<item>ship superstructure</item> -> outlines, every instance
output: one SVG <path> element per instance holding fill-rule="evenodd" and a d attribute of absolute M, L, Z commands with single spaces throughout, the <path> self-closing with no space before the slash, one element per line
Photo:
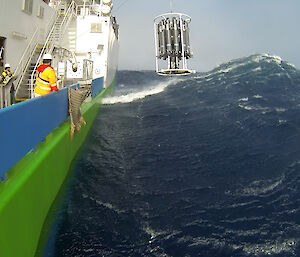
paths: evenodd
<path fill-rule="evenodd" d="M 118 59 L 118 26 L 116 18 L 112 16 L 112 0 L 92 1 L 66 1 L 18 0 L 11 1 L 0 0 L 1 13 L 0 19 L 4 29 L 0 31 L 0 44 L 1 54 L 0 71 L 4 63 L 9 62 L 15 75 L 16 98 L 18 103 L 11 105 L 6 100 L 4 108 L 0 109 L 0 143 L 0 256 L 11 257 L 29 257 L 40 256 L 47 228 L 49 211 L 70 172 L 70 168 L 75 156 L 83 143 L 97 115 L 101 104 L 101 100 L 111 89 L 115 83 Z M 36 69 L 45 53 L 50 53 L 53 57 L 53 66 L 56 72 L 59 83 L 59 90 L 33 99 Z M 7 87 L 1 84 L 0 90 Z"/>
<path fill-rule="evenodd" d="M 13 25 L 4 26 L 5 30 L 0 33 L 0 46 L 1 52 L 0 71 L 3 70 L 4 63 L 9 62 L 17 78 L 15 82 L 16 94 L 17 101 L 21 101 L 29 99 L 33 97 L 36 69 L 45 53 L 50 53 L 54 58 L 53 64 L 60 82 L 60 87 L 75 82 L 100 77 L 104 77 L 104 88 L 110 85 L 112 81 L 117 68 L 118 54 L 118 25 L 115 18 L 111 14 L 113 5 L 111 0 L 92 1 L 50 1 L 48 4 L 41 0 L 21 0 L 9 1 L 1 0 L 3 8 L 1 8 L 1 25 L 8 22 L 5 11 L 12 13 L 14 17 L 21 17 L 22 24 L 19 24 L 18 20 L 13 19 Z"/>

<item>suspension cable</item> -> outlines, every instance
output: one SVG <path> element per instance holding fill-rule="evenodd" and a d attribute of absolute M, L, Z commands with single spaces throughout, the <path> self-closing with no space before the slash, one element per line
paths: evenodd
<path fill-rule="evenodd" d="M 129 1 L 130 0 L 125 0 L 120 4 L 118 5 L 114 11 L 115 12 L 119 10 L 123 5 Z"/>
<path fill-rule="evenodd" d="M 173 4 L 172 0 L 170 0 L 170 12 L 173 13 Z"/>

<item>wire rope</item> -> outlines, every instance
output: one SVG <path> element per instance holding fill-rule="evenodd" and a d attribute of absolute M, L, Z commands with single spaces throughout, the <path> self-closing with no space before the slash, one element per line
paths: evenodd
<path fill-rule="evenodd" d="M 130 0 L 125 0 L 120 4 L 118 5 L 114 11 L 115 12 L 119 10 L 123 5 L 129 1 Z"/>

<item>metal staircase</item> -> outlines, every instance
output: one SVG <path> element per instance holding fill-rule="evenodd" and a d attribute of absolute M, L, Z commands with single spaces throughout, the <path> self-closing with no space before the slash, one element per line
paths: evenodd
<path fill-rule="evenodd" d="M 16 101 L 23 101 L 31 98 L 30 89 L 30 81 L 31 75 L 34 69 L 35 65 L 42 50 L 43 45 L 36 45 L 35 49 L 34 50 L 29 61 L 29 64 L 26 71 L 20 79 L 19 82 L 19 87 L 17 87 L 16 96 Z"/>
<path fill-rule="evenodd" d="M 67 6 L 63 4 L 57 6 L 52 23 L 48 31 L 48 35 L 43 45 L 38 43 L 37 35 L 33 35 L 33 37 L 21 60 L 15 73 L 15 74 L 19 75 L 16 85 L 16 101 L 23 101 L 32 98 L 33 94 L 36 72 L 38 65 L 42 62 L 42 58 L 45 53 L 52 53 L 55 48 L 60 48 L 62 43 L 62 39 L 65 32 L 71 20 L 75 13 L 76 9 L 76 4 L 74 1 Z M 34 34 L 38 34 L 37 32 Z"/>

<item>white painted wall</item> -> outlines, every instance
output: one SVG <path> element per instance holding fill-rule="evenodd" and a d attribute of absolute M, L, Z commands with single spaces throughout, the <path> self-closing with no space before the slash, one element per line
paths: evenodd
<path fill-rule="evenodd" d="M 80 58 L 92 59 L 94 63 L 93 64 L 93 78 L 102 77 L 100 76 L 105 76 L 106 72 L 107 59 L 108 53 L 108 49 L 109 31 L 110 21 L 109 17 L 101 17 L 94 15 L 89 16 L 79 16 L 77 19 L 77 24 L 76 47 L 76 55 Z M 91 33 L 91 23 L 102 23 L 102 33 Z M 98 49 L 97 50 L 98 45 L 103 45 L 104 47 L 100 55 Z"/>
<path fill-rule="evenodd" d="M 108 87 L 112 83 L 115 78 L 116 72 L 118 68 L 118 60 L 119 54 L 118 56 L 119 50 L 119 42 L 115 35 L 114 29 L 113 28 L 111 22 L 110 23 L 109 37 L 108 44 L 108 49 L 107 68 L 107 72 L 105 77 L 104 86 L 104 87 Z"/>
<path fill-rule="evenodd" d="M 33 10 L 31 15 L 28 14 L 22 11 L 23 0 L 0 0 L 0 37 L 6 37 L 6 46 L 5 57 L 4 62 L 10 63 L 14 72 L 18 63 L 36 28 L 39 28 L 40 34 L 41 42 L 44 42 L 46 32 L 50 18 L 54 10 L 41 0 L 33 0 Z M 38 10 L 39 6 L 44 7 L 44 17 L 42 18 L 37 17 Z M 22 36 L 22 38 L 17 38 L 13 36 L 14 31 Z"/>

